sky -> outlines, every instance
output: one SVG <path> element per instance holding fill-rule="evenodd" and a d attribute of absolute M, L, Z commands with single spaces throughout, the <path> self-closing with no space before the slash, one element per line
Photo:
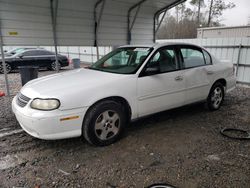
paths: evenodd
<path fill-rule="evenodd" d="M 224 11 L 223 16 L 223 21 L 221 21 L 221 23 L 226 25 L 227 26 L 231 26 L 246 25 L 248 22 L 248 18 L 250 15 L 250 0 L 226 0 L 226 2 L 233 2 L 236 6 L 235 8 L 228 10 Z"/>

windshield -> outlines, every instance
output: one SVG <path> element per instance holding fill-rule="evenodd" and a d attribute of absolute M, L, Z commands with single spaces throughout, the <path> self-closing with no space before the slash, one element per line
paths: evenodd
<path fill-rule="evenodd" d="M 111 52 L 99 60 L 90 67 L 90 69 L 98 70 L 108 72 L 123 74 L 132 74 L 136 72 L 152 50 L 151 48 L 135 47 L 129 47 L 125 48 L 119 48 Z"/>
<path fill-rule="evenodd" d="M 16 54 L 22 53 L 22 52 L 26 50 L 23 48 L 17 48 L 12 50 L 11 50 L 6 53 L 5 55 L 8 56 L 12 56 Z"/>

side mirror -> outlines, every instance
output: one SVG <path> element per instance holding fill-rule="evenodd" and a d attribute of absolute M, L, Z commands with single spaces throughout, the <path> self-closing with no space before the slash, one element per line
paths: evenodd
<path fill-rule="evenodd" d="M 145 73 L 147 75 L 152 75 L 157 74 L 161 71 L 160 70 L 159 66 L 154 66 L 156 67 L 150 67 L 146 68 Z"/>
<path fill-rule="evenodd" d="M 21 59 L 23 58 L 23 55 L 21 54 L 17 56 Z"/>

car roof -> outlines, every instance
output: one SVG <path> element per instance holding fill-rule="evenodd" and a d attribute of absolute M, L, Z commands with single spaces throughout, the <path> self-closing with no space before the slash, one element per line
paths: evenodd
<path fill-rule="evenodd" d="M 31 49 L 25 49 L 21 52 L 24 53 L 22 52 L 33 51 L 47 51 L 52 52 L 43 48 L 33 48 Z"/>
<path fill-rule="evenodd" d="M 166 46 L 177 45 L 187 45 L 196 47 L 203 48 L 203 47 L 193 44 L 189 43 L 179 42 L 165 42 L 161 43 L 157 43 L 150 45 L 127 45 L 121 46 L 118 48 L 133 47 L 139 47 L 137 48 L 141 47 L 144 48 L 142 47 L 147 48 L 155 48 L 155 49 Z"/>

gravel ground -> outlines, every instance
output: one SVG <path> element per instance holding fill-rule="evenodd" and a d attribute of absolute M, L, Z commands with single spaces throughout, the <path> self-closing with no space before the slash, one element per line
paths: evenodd
<path fill-rule="evenodd" d="M 55 141 L 45 141 L 33 138 L 25 133 L 21 132 L 8 136 L 0 137 L 0 187 L 111 187 L 146 187 L 153 183 L 164 182 L 180 187 L 233 187 L 250 188 L 250 141 L 231 140 L 219 134 L 219 129 L 225 127 L 238 127 L 250 131 L 250 89 L 239 87 L 227 95 L 223 107 L 218 111 L 210 112 L 201 104 L 196 104 L 160 113 L 130 124 L 122 139 L 111 146 L 99 148 L 90 146 L 83 140 L 78 138 Z M 0 97 L 1 106 L 0 113 L 0 135 L 12 130 L 20 128 L 11 111 L 7 97 Z M 20 81 L 18 73 L 9 74 L 12 96 L 20 89 Z M 3 90 L 3 75 L 0 75 L 0 91 Z M 48 71 L 40 71 L 39 76 L 53 73 Z"/>

